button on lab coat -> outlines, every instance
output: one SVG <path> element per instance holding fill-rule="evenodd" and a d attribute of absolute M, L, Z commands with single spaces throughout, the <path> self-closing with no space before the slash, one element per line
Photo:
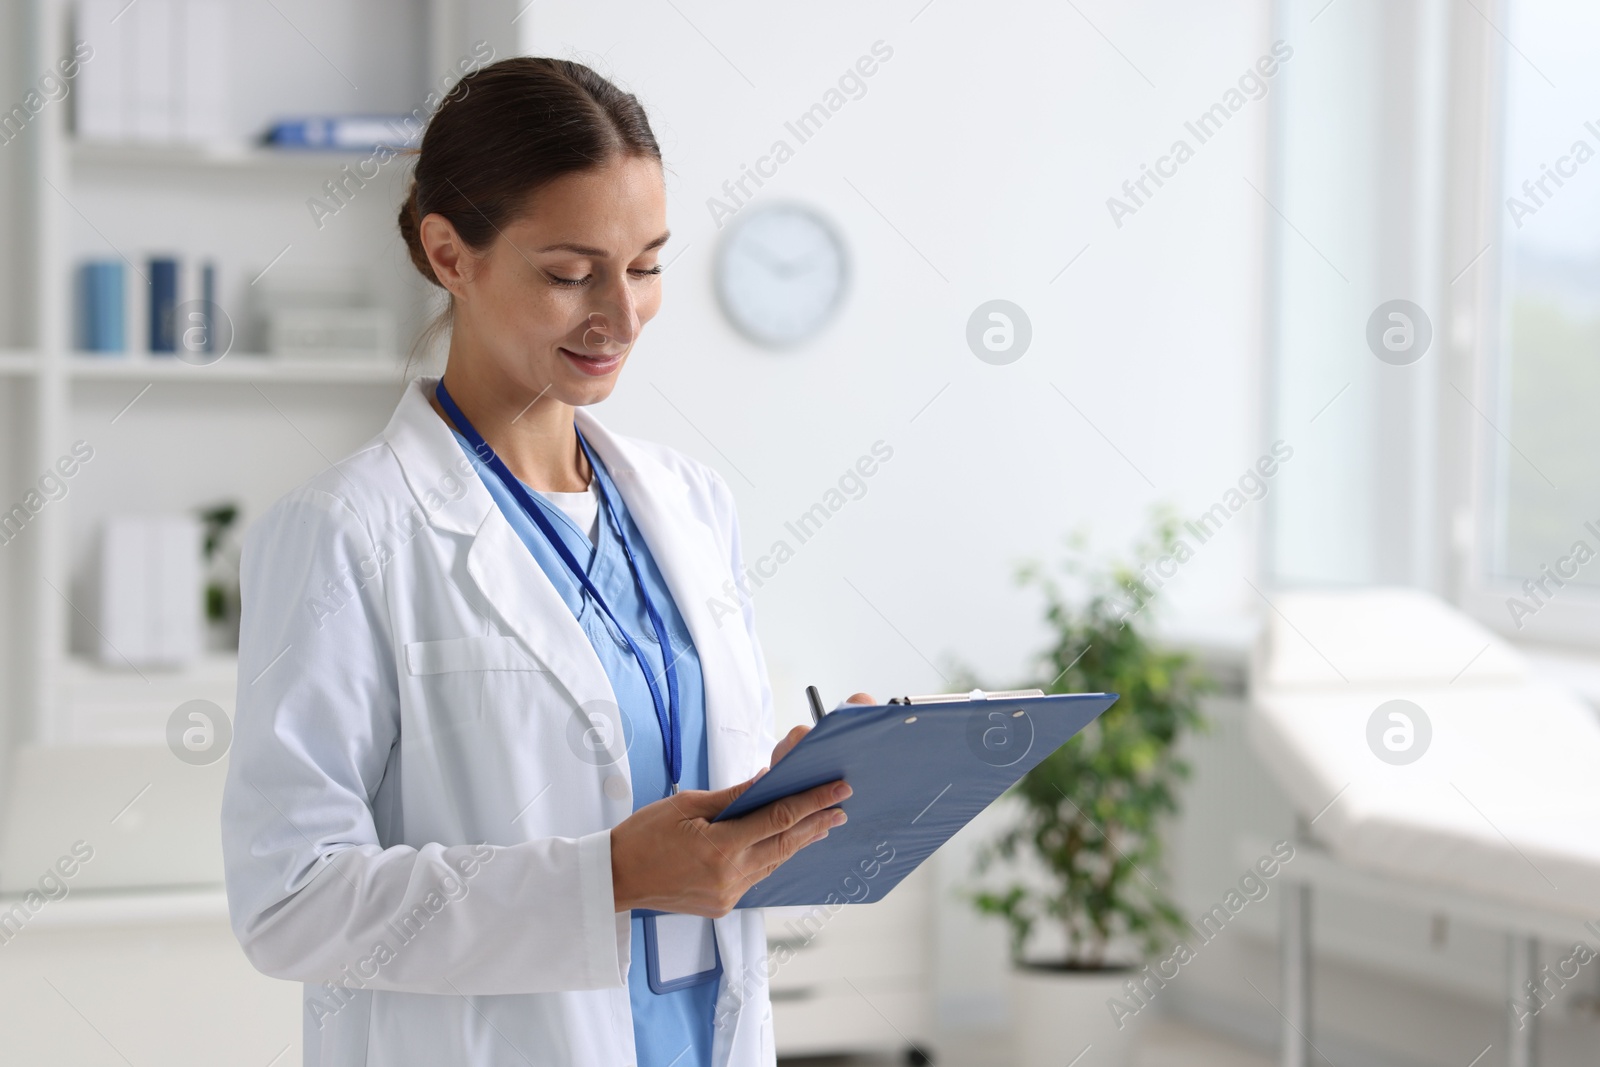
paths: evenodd
<path fill-rule="evenodd" d="M 629 992 L 629 915 L 613 910 L 609 829 L 633 812 L 627 753 L 595 754 L 616 698 L 586 635 L 500 511 L 429 400 L 435 379 L 411 383 L 385 430 L 365 447 L 283 498 L 248 532 L 242 559 L 243 614 L 237 711 L 221 827 L 233 929 L 251 962 L 267 975 L 303 982 L 306 1067 L 622 1065 L 635 1063 Z M 741 782 L 767 763 L 774 742 L 770 691 L 749 605 L 730 611 L 724 587 L 743 570 L 732 494 L 716 472 L 669 449 L 612 434 L 581 408 L 577 424 L 609 470 L 689 626 L 704 672 L 710 788 Z M 774 1063 L 763 923 L 759 912 L 734 912 L 714 924 L 725 973 L 717 997 L 713 1063 L 735 1067 Z"/>

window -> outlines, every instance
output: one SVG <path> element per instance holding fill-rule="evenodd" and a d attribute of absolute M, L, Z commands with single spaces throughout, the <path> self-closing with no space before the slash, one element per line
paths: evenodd
<path fill-rule="evenodd" d="M 1515 635 L 1570 641 L 1600 633 L 1600 106 L 1599 7 L 1590 0 L 1511 0 L 1502 16 L 1500 183 L 1495 250 L 1500 275 L 1493 327 L 1485 348 L 1491 409 L 1484 412 L 1479 516 L 1483 592 L 1476 607 L 1486 620 Z"/>
<path fill-rule="evenodd" d="M 1499 330 L 1492 371 L 1497 432 L 1490 443 L 1487 563 L 1490 576 L 1519 585 L 1569 555 L 1579 540 L 1598 553 L 1594 566 L 1565 565 L 1574 583 L 1600 592 L 1600 536 L 1585 524 L 1600 528 L 1600 106 L 1600 71 L 1596 51 L 1600 36 L 1600 6 L 1589 0 L 1515 0 L 1508 13 L 1504 78 Z"/>

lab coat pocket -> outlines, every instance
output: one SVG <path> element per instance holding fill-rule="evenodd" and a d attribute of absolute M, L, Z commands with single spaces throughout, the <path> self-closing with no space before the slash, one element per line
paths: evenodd
<path fill-rule="evenodd" d="M 500 635 L 407 643 L 405 647 L 406 668 L 420 689 L 427 719 L 442 724 L 463 724 L 480 720 L 484 713 L 484 690 L 493 672 L 528 672 L 531 676 L 545 673 L 513 637 Z"/>

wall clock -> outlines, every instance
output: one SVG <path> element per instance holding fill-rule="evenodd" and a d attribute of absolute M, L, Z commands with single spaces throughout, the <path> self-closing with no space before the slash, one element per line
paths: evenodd
<path fill-rule="evenodd" d="M 836 230 L 817 212 L 800 204 L 782 203 L 751 209 L 731 227 L 721 243 L 714 266 L 715 284 L 723 311 L 738 330 L 753 341 L 771 347 L 792 347 L 812 338 L 827 324 L 841 303 L 848 281 L 848 263 L 844 245 Z"/>

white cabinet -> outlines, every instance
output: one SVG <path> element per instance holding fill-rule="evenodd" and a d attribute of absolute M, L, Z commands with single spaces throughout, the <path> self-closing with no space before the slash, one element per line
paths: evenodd
<path fill-rule="evenodd" d="M 875 905 L 847 905 L 831 913 L 827 908 L 774 908 L 766 912 L 771 993 L 779 1056 L 927 1050 L 931 1035 L 930 984 L 932 947 L 931 872 L 926 865 Z"/>
<path fill-rule="evenodd" d="M 301 985 L 272 979 L 255 972 L 241 954 L 229 928 L 221 890 L 186 894 L 120 894 L 111 899 L 85 893 L 48 903 L 19 929 L 0 932 L 0 1027 L 6 1064 L 50 1064 L 54 1067 L 126 1067 L 127 1063 L 187 1067 L 232 1063 L 293 1067 L 301 1065 Z"/>

